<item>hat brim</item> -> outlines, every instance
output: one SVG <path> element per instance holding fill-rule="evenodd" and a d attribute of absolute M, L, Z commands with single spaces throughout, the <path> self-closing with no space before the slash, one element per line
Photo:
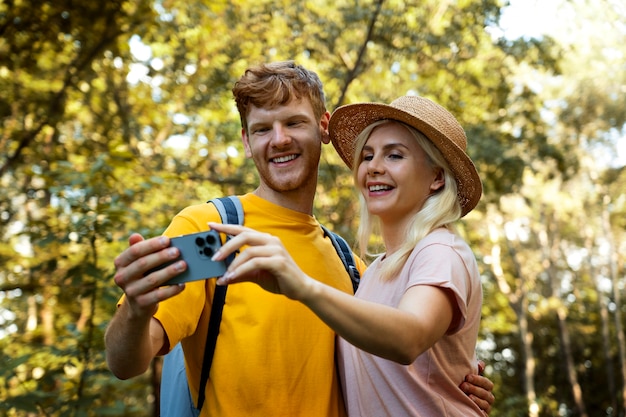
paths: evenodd
<path fill-rule="evenodd" d="M 419 100 L 419 108 L 417 112 L 411 113 L 391 105 L 380 103 L 363 103 L 344 105 L 333 112 L 329 124 L 330 137 L 334 147 L 347 166 L 352 169 L 356 138 L 367 126 L 379 120 L 387 119 L 402 122 L 417 129 L 422 133 L 439 149 L 450 166 L 457 181 L 459 198 L 463 217 L 476 206 L 482 195 L 482 185 L 476 167 L 465 151 L 450 139 L 450 135 L 465 135 L 462 128 L 449 112 L 437 104 L 421 97 L 411 97 L 412 101 Z"/>

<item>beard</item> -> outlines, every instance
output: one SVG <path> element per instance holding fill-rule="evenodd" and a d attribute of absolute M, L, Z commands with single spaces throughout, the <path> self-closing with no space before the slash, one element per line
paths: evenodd
<path fill-rule="evenodd" d="M 292 192 L 300 190 L 308 190 L 316 188 L 319 163 L 321 154 L 321 147 L 317 149 L 308 149 L 308 153 L 304 152 L 288 164 L 284 166 L 270 162 L 267 159 L 259 158 L 253 155 L 253 159 L 255 163 L 261 183 L 263 187 L 281 193 Z"/>
<path fill-rule="evenodd" d="M 286 193 L 303 189 L 307 189 L 311 186 L 315 187 L 317 183 L 317 165 L 310 165 L 305 168 L 302 167 L 291 170 L 289 168 L 279 169 L 274 169 L 270 166 L 263 169 L 258 170 L 261 182 L 266 187 L 276 192 Z"/>

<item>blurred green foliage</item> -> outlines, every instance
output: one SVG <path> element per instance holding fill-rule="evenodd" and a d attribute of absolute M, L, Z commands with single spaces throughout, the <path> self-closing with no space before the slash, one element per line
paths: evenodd
<path fill-rule="evenodd" d="M 553 38 L 511 40 L 495 34 L 504 2 L 496 0 L 446 2 L 248 1 L 115 0 L 104 2 L 7 0 L 0 4 L 0 343 L 0 416 L 158 416 L 159 359 L 144 376 L 121 382 L 109 373 L 104 358 L 103 334 L 121 292 L 112 281 L 114 257 L 124 249 L 131 231 L 153 236 L 161 233 L 172 216 L 185 206 L 217 196 L 251 191 L 257 182 L 253 164 L 245 159 L 240 141 L 240 122 L 229 90 L 248 65 L 262 61 L 292 59 L 319 73 L 326 86 L 328 110 L 356 101 L 388 101 L 407 93 L 429 97 L 450 109 L 467 129 L 469 148 L 484 181 L 484 196 L 479 206 L 460 227 L 475 249 L 483 275 L 485 301 L 478 354 L 488 365 L 487 375 L 496 383 L 493 416 L 528 416 L 535 400 L 538 415 L 623 415 L 624 376 L 616 365 L 623 362 L 623 335 L 619 338 L 624 309 L 619 297 L 624 281 L 624 223 L 626 178 L 622 164 L 609 166 L 594 159 L 592 150 L 609 146 L 614 136 L 624 137 L 626 77 L 624 67 L 601 79 L 583 71 L 567 56 L 581 56 Z M 323 152 L 315 215 L 351 241 L 358 223 L 358 207 L 350 175 L 330 146 Z M 532 74 L 552 81 L 551 88 L 533 88 Z M 614 7 L 610 0 L 602 0 L 603 10 Z M 576 399 L 576 384 L 583 390 Z"/>

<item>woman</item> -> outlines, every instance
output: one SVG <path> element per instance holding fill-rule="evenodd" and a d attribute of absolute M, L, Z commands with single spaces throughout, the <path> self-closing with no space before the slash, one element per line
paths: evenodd
<path fill-rule="evenodd" d="M 483 416 L 477 405 L 458 388 L 458 382 L 467 374 L 476 371 L 474 349 L 479 328 L 482 293 L 476 260 L 470 248 L 453 230 L 453 223 L 473 209 L 480 199 L 482 188 L 476 169 L 467 154 L 465 133 L 454 117 L 441 106 L 421 97 L 405 96 L 389 104 L 367 103 L 344 106 L 336 110 L 330 121 L 331 139 L 341 157 L 353 171 L 356 187 L 361 191 L 362 215 L 358 241 L 362 252 L 366 250 L 375 226 L 379 226 L 386 251 L 377 257 L 365 273 L 355 297 L 342 293 L 307 276 L 297 267 L 277 238 L 235 226 L 209 224 L 212 228 L 236 236 L 225 245 L 215 258 L 219 260 L 243 245 L 249 246 L 240 253 L 218 284 L 253 281 L 270 291 L 283 294 L 306 305 L 340 335 L 339 347 L 340 369 L 347 409 L 350 416 L 386 415 L 391 416 Z"/>

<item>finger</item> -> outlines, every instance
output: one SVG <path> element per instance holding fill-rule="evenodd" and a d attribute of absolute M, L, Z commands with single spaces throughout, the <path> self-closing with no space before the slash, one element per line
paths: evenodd
<path fill-rule="evenodd" d="M 144 240 L 143 236 L 138 233 L 134 233 L 129 236 L 129 246 L 131 246 L 139 242 Z"/>
<path fill-rule="evenodd" d="M 211 229 L 230 236 L 230 239 L 227 239 L 214 255 L 211 260 L 220 261 L 225 259 L 230 255 L 238 250 L 245 244 L 245 240 L 235 238 L 244 231 L 251 231 L 253 230 L 239 225 L 237 225 L 208 222 L 209 229 Z"/>
<path fill-rule="evenodd" d="M 472 395 L 470 395 L 470 399 L 479 406 L 479 407 L 483 412 L 486 416 L 490 413 L 491 409 L 491 404 L 486 401 L 476 396 Z"/>
<path fill-rule="evenodd" d="M 237 274 L 241 274 L 245 271 L 246 272 L 253 268 L 258 268 L 262 267 L 265 269 L 272 266 L 272 262 L 277 262 L 282 255 L 281 248 L 271 245 L 262 245 L 260 246 L 248 246 L 236 256 L 229 266 L 228 271 L 233 272 L 237 271 Z M 246 269 L 240 269 L 245 265 Z"/>
<path fill-rule="evenodd" d="M 167 282 L 187 269 L 187 263 L 181 259 L 163 268 L 153 270 L 148 274 L 143 275 L 139 278 L 131 281 L 124 289 L 125 293 L 129 296 L 133 296 L 137 297 L 141 294 L 146 293 L 160 287 L 165 286 Z"/>
<path fill-rule="evenodd" d="M 478 360 L 478 374 L 482 376 L 484 375 L 484 373 L 486 365 L 484 361 L 482 360 Z"/>
<path fill-rule="evenodd" d="M 233 226 L 237 228 L 236 235 L 227 241 L 214 255 L 213 260 L 222 260 L 238 250 L 240 250 L 245 246 L 251 247 L 270 246 L 280 247 L 282 246 L 279 239 L 266 233 L 261 233 L 248 228 L 244 228 L 240 226 Z"/>
<path fill-rule="evenodd" d="M 141 239 L 137 240 L 137 236 L 134 235 L 129 238 L 130 247 L 123 252 L 113 261 L 116 268 L 124 267 L 147 255 L 168 247 L 170 243 L 168 236 L 161 236 L 145 240 Z"/>
<path fill-rule="evenodd" d="M 136 259 L 131 263 L 125 266 L 118 266 L 114 278 L 114 282 L 126 292 L 129 285 L 138 280 L 143 279 L 145 275 L 152 282 L 159 283 L 152 286 L 162 285 L 166 281 L 179 273 L 186 267 L 186 264 L 181 265 L 176 263 L 160 270 L 158 275 L 153 276 L 154 270 L 160 266 L 179 257 L 180 253 L 176 247 L 168 247 L 154 253 L 149 253 Z M 133 246 L 138 246 L 142 243 L 138 243 Z"/>
<path fill-rule="evenodd" d="M 253 280 L 268 274 L 272 275 L 279 271 L 286 271 L 287 256 L 281 246 L 269 243 L 264 245 L 256 246 L 247 246 L 231 263 L 222 281 L 232 283 L 243 280 Z M 234 240 L 241 238 L 250 241 L 242 235 L 238 235 Z M 254 242 L 259 242 L 259 240 L 254 240 Z"/>
<path fill-rule="evenodd" d="M 212 261 L 221 261 L 225 259 L 232 254 L 237 252 L 241 250 L 242 246 L 246 245 L 246 240 L 245 236 L 238 235 L 229 239 L 225 242 L 222 245 L 214 254 L 212 257 Z"/>
<path fill-rule="evenodd" d="M 253 230 L 246 227 L 240 225 L 234 224 L 226 224 L 222 223 L 208 222 L 209 228 L 232 236 L 235 236 L 242 232 L 246 230 Z"/>
<path fill-rule="evenodd" d="M 489 379 L 483 376 L 479 375 L 469 375 L 468 378 L 468 382 L 470 382 L 475 385 L 482 388 L 487 391 L 492 391 L 494 386 L 493 382 Z"/>
<path fill-rule="evenodd" d="M 471 397 L 475 397 L 484 401 L 489 404 L 493 404 L 495 397 L 491 391 L 494 385 L 487 379 L 483 377 L 479 377 L 475 375 L 470 375 L 466 378 L 466 382 L 463 382 L 460 386 L 461 390 L 467 395 Z M 479 378 L 488 382 L 478 381 Z"/>
<path fill-rule="evenodd" d="M 170 298 L 178 294 L 183 291 L 185 287 L 183 283 L 178 285 L 164 286 L 155 288 L 148 292 L 142 294 L 135 298 L 134 297 L 134 302 L 141 308 L 145 310 L 150 310 L 154 311 L 155 308 L 160 302 Z"/>
<path fill-rule="evenodd" d="M 491 406 L 494 398 L 492 394 L 468 382 L 464 382 L 460 385 L 460 389 L 475 403 L 484 411 L 488 414 L 490 412 Z"/>

